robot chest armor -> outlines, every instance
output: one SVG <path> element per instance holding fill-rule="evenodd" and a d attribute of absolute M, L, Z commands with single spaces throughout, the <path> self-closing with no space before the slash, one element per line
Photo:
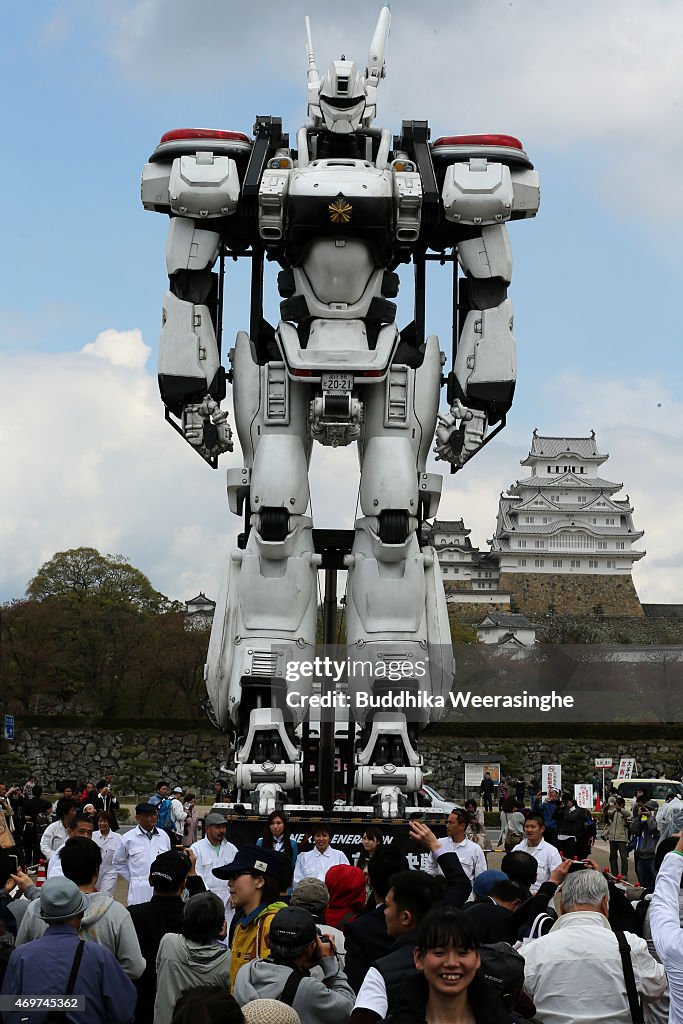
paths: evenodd
<path fill-rule="evenodd" d="M 389 258 L 394 236 L 393 182 L 391 172 L 379 170 L 367 161 L 330 159 L 313 161 L 310 165 L 292 171 L 286 203 L 286 242 L 293 265 L 299 264 L 308 245 L 315 239 L 334 237 L 360 238 L 366 241 L 373 250 L 378 265 L 385 265 Z"/>

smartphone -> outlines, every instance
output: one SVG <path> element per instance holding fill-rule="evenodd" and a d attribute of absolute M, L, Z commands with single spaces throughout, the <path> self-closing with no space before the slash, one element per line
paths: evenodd
<path fill-rule="evenodd" d="M 18 867 L 18 856 L 2 851 L 0 854 L 0 886 L 3 886 L 11 874 L 16 874 Z"/>

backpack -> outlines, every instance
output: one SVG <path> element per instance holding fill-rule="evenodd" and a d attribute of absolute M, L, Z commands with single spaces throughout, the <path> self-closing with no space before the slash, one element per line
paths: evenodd
<path fill-rule="evenodd" d="M 157 827 L 163 830 L 172 828 L 171 801 L 169 798 L 164 798 L 157 805 L 158 816 Z"/>

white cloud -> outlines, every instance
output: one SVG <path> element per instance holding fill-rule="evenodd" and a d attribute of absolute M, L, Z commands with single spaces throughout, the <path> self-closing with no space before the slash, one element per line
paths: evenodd
<path fill-rule="evenodd" d="M 141 332 L 137 329 L 126 331 L 118 331 L 114 329 L 108 329 L 99 333 L 94 342 L 83 345 L 82 352 L 104 360 L 112 365 L 132 369 L 140 369 L 144 367 L 151 351 L 150 347 L 144 344 Z"/>

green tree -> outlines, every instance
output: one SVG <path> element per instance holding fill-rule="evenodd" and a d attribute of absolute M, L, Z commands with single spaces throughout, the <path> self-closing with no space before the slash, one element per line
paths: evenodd
<path fill-rule="evenodd" d="M 171 606 L 171 602 L 153 588 L 148 578 L 122 555 L 102 555 L 95 548 L 82 547 L 57 553 L 42 566 L 28 584 L 26 595 L 40 601 L 56 597 L 73 597 L 80 600 L 95 595 L 118 604 L 128 604 L 141 610 L 159 612 Z"/>

